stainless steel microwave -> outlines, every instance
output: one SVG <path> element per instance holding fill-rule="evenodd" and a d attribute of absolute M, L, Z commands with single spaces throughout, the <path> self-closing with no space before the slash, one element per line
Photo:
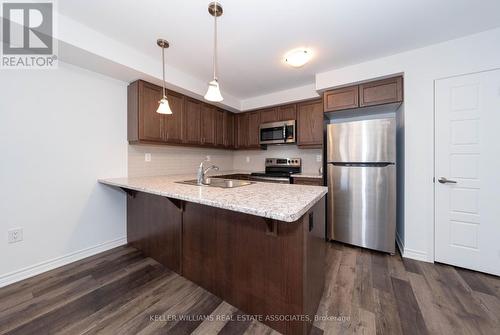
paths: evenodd
<path fill-rule="evenodd" d="M 296 143 L 296 120 L 290 120 L 288 121 L 283 121 L 268 123 L 261 124 L 259 129 L 260 143 L 261 145 L 268 144 L 275 144 Z"/>

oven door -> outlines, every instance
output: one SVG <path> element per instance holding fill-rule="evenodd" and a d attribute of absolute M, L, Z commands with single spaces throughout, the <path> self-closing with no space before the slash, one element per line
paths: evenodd
<path fill-rule="evenodd" d="M 277 122 L 261 124 L 260 127 L 260 144 L 276 144 L 291 143 L 295 143 L 295 120 L 290 120 L 292 121 Z"/>

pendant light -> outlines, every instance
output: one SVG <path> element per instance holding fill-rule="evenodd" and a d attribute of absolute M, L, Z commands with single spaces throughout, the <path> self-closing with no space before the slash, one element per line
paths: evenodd
<path fill-rule="evenodd" d="M 166 94 L 165 83 L 165 57 L 164 52 L 165 48 L 169 48 L 169 42 L 163 39 L 159 39 L 157 40 L 157 44 L 162 50 L 162 72 L 163 76 L 162 78 L 163 96 L 161 100 L 159 102 L 159 106 L 156 112 L 160 114 L 172 114 L 172 112 L 170 108 Z"/>
<path fill-rule="evenodd" d="M 224 101 L 220 91 L 219 84 L 217 78 L 217 18 L 223 14 L 223 9 L 221 5 L 216 1 L 209 3 L 208 8 L 209 13 L 214 17 L 214 38 L 213 61 L 213 80 L 208 83 L 208 88 L 207 92 L 204 97 L 208 101 L 215 102 L 219 102 Z"/>

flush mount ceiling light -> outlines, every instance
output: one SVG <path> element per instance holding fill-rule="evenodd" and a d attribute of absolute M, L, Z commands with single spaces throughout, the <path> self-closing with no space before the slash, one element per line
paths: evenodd
<path fill-rule="evenodd" d="M 223 14 L 223 9 L 221 5 L 216 1 L 209 3 L 208 7 L 208 11 L 214 18 L 214 38 L 213 61 L 213 78 L 208 84 L 208 88 L 207 92 L 204 97 L 207 101 L 216 102 L 220 102 L 224 100 L 221 94 L 217 77 L 217 18 Z"/>
<path fill-rule="evenodd" d="M 169 42 L 163 39 L 159 39 L 157 40 L 157 44 L 162 50 L 162 72 L 163 76 L 162 78 L 163 96 L 161 100 L 159 102 L 159 106 L 156 112 L 160 114 L 172 114 L 172 112 L 170 108 L 166 94 L 165 83 L 165 59 L 164 52 L 165 48 L 169 48 Z"/>
<path fill-rule="evenodd" d="M 291 66 L 296 68 L 304 66 L 307 63 L 312 59 L 312 50 L 311 50 L 307 48 L 299 48 L 288 51 L 285 55 L 283 59 L 285 63 Z"/>

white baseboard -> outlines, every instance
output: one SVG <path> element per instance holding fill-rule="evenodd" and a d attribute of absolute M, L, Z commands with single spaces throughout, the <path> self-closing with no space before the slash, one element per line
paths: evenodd
<path fill-rule="evenodd" d="M 0 276 L 0 288 L 11 284 L 45 272 L 68 264 L 82 259 L 108 250 L 120 246 L 125 245 L 127 242 L 126 236 L 110 241 L 78 251 L 46 261 L 15 271 Z"/>
<path fill-rule="evenodd" d="M 426 252 L 419 251 L 413 249 L 405 248 L 403 241 L 398 233 L 397 235 L 396 233 L 396 242 L 399 250 L 400 250 L 402 257 L 416 260 L 421 261 L 433 263 L 433 260 L 429 260 Z"/>
<path fill-rule="evenodd" d="M 433 260 L 429 260 L 426 252 L 418 251 L 420 250 L 415 250 L 407 248 L 404 248 L 403 257 L 412 259 L 420 261 L 433 263 Z"/>

